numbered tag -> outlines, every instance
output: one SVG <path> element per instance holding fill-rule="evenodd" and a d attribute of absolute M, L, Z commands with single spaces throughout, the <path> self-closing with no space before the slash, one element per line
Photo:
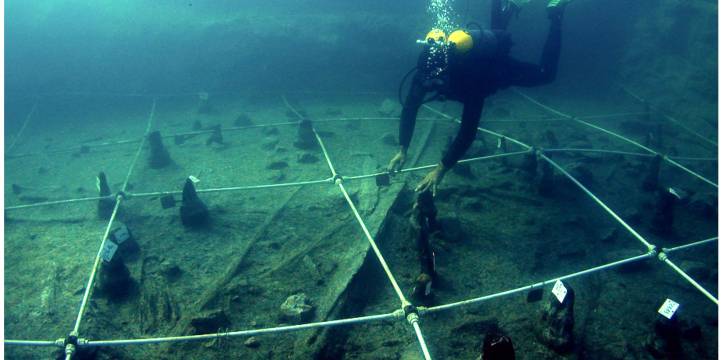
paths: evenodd
<path fill-rule="evenodd" d="M 560 280 L 557 280 L 553 287 L 552 292 L 561 304 L 564 300 L 567 294 L 567 290 L 566 288 Z"/>
<path fill-rule="evenodd" d="M 199 181 L 201 180 L 196 177 L 192 175 L 191 174 L 188 178 L 195 184 L 198 184 L 196 183 L 201 182 Z"/>
<path fill-rule="evenodd" d="M 106 240 L 104 244 L 103 248 L 101 252 L 101 256 L 102 260 L 106 262 L 110 262 L 119 246 L 112 241 Z"/>
<path fill-rule="evenodd" d="M 665 301 L 660 308 L 659 307 L 658 313 L 662 315 L 668 319 L 671 319 L 679 307 L 678 303 L 670 299 L 666 299 Z"/>
<path fill-rule="evenodd" d="M 121 227 L 115 230 L 113 234 L 113 238 L 116 244 L 119 245 L 121 244 L 130 238 L 130 234 L 129 231 L 125 225 L 122 225 Z"/>

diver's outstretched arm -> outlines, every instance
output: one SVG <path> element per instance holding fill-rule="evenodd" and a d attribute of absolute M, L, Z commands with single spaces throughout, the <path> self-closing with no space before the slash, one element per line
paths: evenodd
<path fill-rule="evenodd" d="M 441 162 L 445 169 L 450 169 L 462 158 L 473 142 L 476 136 L 483 107 L 483 100 L 477 100 L 465 101 L 464 104 L 460 127 L 455 138 L 448 148 Z"/>
<path fill-rule="evenodd" d="M 399 142 L 402 152 L 406 153 L 412 138 L 418 111 L 424 101 L 425 91 L 422 85 L 420 72 L 417 72 L 414 77 L 408 94 L 402 110 L 399 128 Z"/>

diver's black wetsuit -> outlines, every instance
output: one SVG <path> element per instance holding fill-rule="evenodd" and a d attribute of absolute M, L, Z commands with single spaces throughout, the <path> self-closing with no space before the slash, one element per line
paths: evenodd
<path fill-rule="evenodd" d="M 424 87 L 425 76 L 422 71 L 418 71 L 413 79 L 411 87 L 402 111 L 399 132 L 399 143 L 406 149 L 410 145 L 418 110 L 424 101 L 426 93 L 436 91 L 447 99 L 458 101 L 464 104 L 460 128 L 456 137 L 447 150 L 442 160 L 443 167 L 450 169 L 465 154 L 475 138 L 483 107 L 484 99 L 498 90 L 513 86 L 531 87 L 549 83 L 555 79 L 561 46 L 561 16 L 550 16 L 551 24 L 539 65 L 519 61 L 508 56 L 511 43 L 507 34 L 503 31 L 494 30 L 470 31 L 474 41 L 474 47 L 466 54 L 456 54 L 452 51 L 449 55 L 448 76 L 443 87 L 434 89 Z M 427 51 L 420 55 L 418 68 L 422 69 L 427 59 Z M 493 24 L 507 21 L 497 19 L 493 16 Z"/>

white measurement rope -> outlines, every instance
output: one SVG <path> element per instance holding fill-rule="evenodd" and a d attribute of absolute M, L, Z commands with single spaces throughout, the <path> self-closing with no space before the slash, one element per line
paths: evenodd
<path fill-rule="evenodd" d="M 443 305 L 420 309 L 420 311 L 423 315 L 427 313 L 437 312 L 475 304 L 489 300 L 518 293 L 532 290 L 543 287 L 548 284 L 552 284 L 559 280 L 565 280 L 601 271 L 607 269 L 620 266 L 626 264 L 651 258 L 655 256 L 655 252 L 653 251 L 640 255 L 613 262 L 566 275 L 505 291 L 470 299 Z"/>
<path fill-rule="evenodd" d="M 540 157 L 549 163 L 569 179 L 591 198 L 638 240 L 649 250 L 656 248 L 646 240 L 623 220 L 611 209 L 595 195 L 570 174 L 562 167 L 543 153 L 539 153 Z M 501 134 L 493 134 L 501 138 L 503 137 L 527 149 L 531 149 L 531 146 Z M 436 110 L 426 105 L 428 109 L 429 109 L 451 120 L 459 121 L 459 120 Z M 552 108 L 551 111 L 558 112 Z"/>
<path fill-rule="evenodd" d="M 481 161 L 514 156 L 529 153 L 529 149 L 524 151 L 512 152 L 492 155 L 469 158 L 458 161 L 458 163 L 469 163 Z M 371 178 L 383 175 L 389 174 L 388 170 L 375 173 L 362 175 L 348 176 L 344 176 L 344 181 L 351 180 L 355 180 Z M 394 173 L 401 173 L 414 172 L 434 168 L 438 166 L 438 164 L 430 164 L 426 165 L 402 169 Z"/>
<path fill-rule="evenodd" d="M 13 140 L 9 145 L 6 151 L 6 154 L 11 152 L 15 145 L 22 135 L 28 124 L 31 118 L 34 114 L 36 111 L 38 102 L 36 100 L 30 111 L 26 116 L 24 121 L 20 129 L 13 139 Z"/>
<path fill-rule="evenodd" d="M 272 184 L 252 185 L 216 188 L 201 189 L 197 189 L 197 193 L 208 193 L 253 190 L 302 186 L 333 182 L 333 178 L 326 179 Z M 109 198 L 109 196 L 100 196 L 98 197 L 92 197 L 52 201 L 24 205 L 20 205 L 5 207 L 6 211 L 65 204 L 95 201 Z M 126 193 L 126 199 L 151 197 L 183 194 L 179 189 L 172 191 L 163 191 L 136 193 Z M 459 163 L 469 163 L 479 161 L 512 156 L 529 153 L 529 151 L 520 151 L 508 153 L 477 157 L 460 160 Z M 371 178 L 381 175 L 388 174 L 388 171 L 369 174 L 346 177 L 343 180 L 355 180 Z M 428 165 L 402 169 L 399 173 L 413 172 L 436 167 L 436 163 Z"/>
<path fill-rule="evenodd" d="M 418 320 L 414 321 L 410 321 L 414 329 L 416 336 L 421 348 L 423 356 L 425 360 L 430 360 L 432 359 L 430 354 L 425 340 L 419 324 Z"/>
<path fill-rule="evenodd" d="M 211 334 L 149 339 L 116 340 L 96 341 L 83 341 L 78 345 L 95 346 L 102 346 L 125 345 L 209 339 L 227 336 L 248 336 L 259 334 L 292 331 L 314 327 L 331 326 L 361 322 L 380 320 L 400 317 L 399 310 L 393 313 L 356 318 L 265 329 Z M 540 287 L 558 280 L 562 280 L 587 274 L 620 265 L 648 258 L 654 255 L 654 249 L 645 254 L 611 263 L 550 280 L 511 290 L 454 303 L 428 308 L 420 308 L 420 313 L 435 312 L 454 308 L 487 300 L 494 298 Z M 374 241 L 339 178 L 338 184 L 384 267 L 403 304 L 407 304 L 404 297 L 389 270 Z M 717 304 L 717 299 L 709 293 L 667 258 L 660 258 L 710 299 Z M 5 340 L 6 345 L 46 346 L 59 345 L 56 341 L 14 340 Z M 544 159 L 561 171 L 616 218 L 618 217 L 591 193 L 552 160 L 541 154 Z M 77 332 L 96 270 L 100 252 L 96 257 L 96 263 L 84 295 L 74 332 Z M 430 358 L 426 345 L 417 321 L 411 321 L 426 360 Z M 664 250 L 666 252 L 676 251 L 716 241 L 716 237 Z M 113 212 L 104 236 L 103 241 L 107 238 L 111 226 L 123 198 L 118 195 Z M 335 171 L 321 139 L 314 129 L 315 135 L 321 147 L 333 175 L 337 175 Z M 480 128 L 480 130 L 499 137 L 503 137 L 529 150 L 530 146 L 494 132 Z M 142 143 L 127 175 L 123 187 L 125 189 L 143 144 Z M 206 189 L 207 192 L 214 191 L 230 191 L 230 189 L 245 189 L 254 187 L 236 187 L 232 188 Z M 136 194 L 140 196 L 150 196 L 174 192 L 160 192 Z M 328 182 L 334 178 L 322 180 L 296 183 L 305 184 Z M 148 134 L 155 106 L 155 100 L 146 130 Z M 528 151 L 513 153 L 493 155 L 495 156 L 508 156 L 527 153 Z M 449 119 L 460 121 L 428 107 L 431 110 Z M 91 197 L 84 199 L 72 199 L 69 201 L 90 201 Z M 480 157 L 465 160 L 474 161 L 492 157 Z M 373 175 L 364 175 L 349 178 L 356 179 L 369 177 Z M 405 169 L 411 171 L 422 169 L 427 167 Z M 633 235 L 637 234 L 631 228 L 626 227 Z M 641 242 L 647 243 L 641 236 Z M 65 358 L 70 359 L 71 353 Z M 100 197 L 93 200 L 98 200 L 104 197 Z M 274 184 L 278 186 L 286 184 Z"/>
<path fill-rule="evenodd" d="M 664 160 L 665 160 L 669 163 L 677 167 L 691 175 L 712 186 L 718 189 L 718 185 L 714 182 L 693 171 L 667 156 L 664 156 Z"/>
<path fill-rule="evenodd" d="M 718 299 L 714 296 L 698 283 L 669 259 L 667 257 L 666 253 L 662 252 L 659 255 L 659 259 L 669 266 L 689 283 L 715 304 L 718 305 Z"/>
<path fill-rule="evenodd" d="M 607 134 L 645 150 L 652 154 L 659 154 L 654 150 L 649 148 L 631 139 L 619 134 L 588 122 L 561 112 L 548 106 L 543 104 L 518 90 L 513 90 L 518 94 L 529 101 L 554 114 L 561 116 L 566 116 L 570 119 L 579 123 Z M 666 155 L 663 157 L 665 161 L 677 167 L 695 177 L 705 182 L 714 187 L 718 188 L 718 185 L 714 182 L 680 164 Z"/>
<path fill-rule="evenodd" d="M 310 328 L 342 325 L 392 319 L 402 317 L 403 313 L 400 309 L 392 313 L 329 321 L 290 326 L 210 334 L 172 337 L 137 339 L 88 341 L 80 344 L 90 346 L 111 346 L 152 344 L 164 342 L 175 342 L 201 340 L 205 340 L 224 337 L 250 336 L 302 330 Z M 513 289 L 449 304 L 426 308 L 420 308 L 422 313 L 437 312 L 475 304 L 481 302 L 508 295 L 531 290 L 551 284 L 560 279 L 568 279 L 585 275 L 653 257 L 655 253 L 649 253 L 630 258 L 624 259 L 541 282 Z M 4 339 L 5 345 L 29 346 L 58 346 L 57 341 L 31 340 L 14 340 Z M 661 249 L 667 253 L 682 250 L 703 245 L 717 241 L 717 237 L 711 238 L 675 247 Z"/>
<path fill-rule="evenodd" d="M 221 339 L 235 337 L 246 337 L 273 334 L 292 332 L 318 328 L 374 322 L 386 320 L 398 319 L 402 315 L 400 310 L 391 313 L 327 321 L 260 329 L 225 332 L 207 334 L 167 337 L 139 339 L 131 339 L 87 341 L 80 344 L 82 346 L 88 346 L 92 347 L 103 346 L 114 346 L 137 345 L 153 344 L 175 342 L 200 341 L 204 340 Z"/>
<path fill-rule="evenodd" d="M 249 336 L 307 329 L 307 327 L 314 327 L 331 326 L 388 319 L 401 316 L 400 309 L 393 313 L 340 320 L 299 325 L 288 327 L 281 327 L 264 329 L 200 335 L 143 339 L 90 341 L 86 345 L 94 346 L 137 345 L 164 342 L 203 340 L 224 336 Z M 499 297 L 535 289 L 557 281 L 585 275 L 653 257 L 654 253 L 649 253 L 614 262 L 530 285 L 467 300 L 429 308 L 421 308 L 422 313 L 434 312 L 448 310 L 463 306 L 471 305 Z M 4 340 L 5 345 L 34 346 L 53 346 L 58 344 L 54 341 L 26 340 Z M 671 248 L 661 249 L 667 253 L 682 250 L 703 245 L 716 241 L 717 237 L 711 238 Z"/>
<path fill-rule="evenodd" d="M 107 225 L 98 251 L 87 283 L 85 288 L 84 293 L 72 333 L 78 333 L 82 319 L 84 315 L 87 305 L 94 283 L 95 278 L 101 259 L 101 255 L 105 244 L 118 210 L 123 198 L 121 196 L 117 196 L 114 208 L 110 219 Z"/>
<path fill-rule="evenodd" d="M 714 242 L 717 242 L 718 238 L 718 236 L 703 240 L 688 244 L 678 246 L 670 248 L 663 248 L 662 251 L 666 253 L 669 253 L 687 249 L 690 248 Z"/>
<path fill-rule="evenodd" d="M 70 92 L 39 92 L 30 94 L 28 93 L 12 93 L 13 99 L 19 99 L 45 97 L 58 97 L 73 96 L 96 97 L 115 97 L 119 98 L 128 97 L 155 98 L 192 97 L 197 98 L 200 91 L 186 92 L 161 92 L 157 93 L 135 92 L 101 92 L 79 91 L 74 91 Z M 288 91 L 287 94 L 291 94 L 304 96 L 331 95 L 345 95 L 349 96 L 354 95 L 369 95 L 389 97 L 398 95 L 397 94 L 380 91 L 357 91 L 341 92 L 336 90 L 330 91 L 305 91 Z M 252 91 L 244 91 L 240 90 L 234 91 L 206 91 L 210 96 L 245 95 L 250 95 L 254 96 L 263 95 L 278 95 L 277 91 L 261 91 L 255 89 Z"/>
<path fill-rule="evenodd" d="M 649 243 L 603 203 L 565 170 L 543 154 L 540 156 L 568 177 L 572 181 L 575 183 L 589 195 L 635 237 L 644 244 L 652 251 L 655 247 Z M 663 261 L 692 285 L 717 305 L 718 303 L 717 299 L 713 296 L 699 284 L 669 260 L 664 252 L 659 253 L 659 258 Z M 571 117 L 572 119 L 589 126 L 619 138 L 655 154 L 654 151 L 636 142 L 625 137 L 581 120 Z M 670 163 L 709 183 L 717 188 L 717 185 L 670 159 L 666 157 L 663 157 Z M 564 114 L 537 101 L 517 90 L 514 90 L 519 94 L 530 101 L 547 110 L 556 114 Z"/>
<path fill-rule="evenodd" d="M 332 175 L 332 177 L 336 182 L 338 175 L 331 161 L 330 157 L 324 144 L 320 137 L 315 128 L 312 127 L 312 130 L 315 137 L 317 141 L 320 146 L 321 150 Z"/>
<path fill-rule="evenodd" d="M 550 164 L 563 174 L 591 198 L 631 234 L 647 248 L 649 252 L 653 252 L 656 247 L 646 240 L 623 220 L 617 214 L 562 167 L 544 154 L 540 152 L 539 156 Z M 717 305 L 717 300 L 704 289 L 695 281 L 669 261 L 664 261 L 697 289 L 701 291 L 705 296 L 713 300 Z M 518 91 L 516 92 L 543 108 L 558 115 L 566 115 L 539 102 Z M 601 128 L 598 129 L 624 139 L 626 138 Z M 530 149 L 530 146 L 520 142 L 518 143 Z M 639 146 L 654 153 L 655 152 L 641 145 Z M 665 256 L 665 253 L 660 253 L 660 256 Z M 449 116 L 446 118 L 457 120 Z M 599 128 L 591 124 L 591 126 Z M 636 142 L 628 140 L 632 143 Z M 505 138 L 512 140 L 508 137 Z M 441 113 L 435 110 L 435 112 Z"/>
<path fill-rule="evenodd" d="M 332 178 L 326 178 L 328 179 L 294 182 L 274 184 L 255 185 L 243 186 L 227 187 L 219 188 L 197 189 L 196 193 L 209 193 L 226 192 L 237 191 L 254 190 L 275 188 L 292 187 L 302 186 L 332 182 Z M 134 193 L 129 195 L 130 198 L 135 198 L 182 194 L 182 191 L 160 191 L 158 192 Z"/>
<path fill-rule="evenodd" d="M 710 161 L 717 162 L 719 158 L 707 157 L 698 157 L 678 156 L 669 156 L 670 159 L 677 160 L 698 161 Z"/>
<path fill-rule="evenodd" d="M 23 205 L 10 206 L 4 208 L 5 211 L 31 208 L 47 206 L 67 204 L 77 203 L 84 202 L 96 201 L 104 199 L 112 198 L 112 196 L 100 196 L 96 197 L 91 197 L 72 199 L 52 201 L 36 203 Z"/>
<path fill-rule="evenodd" d="M 128 144 L 143 141 L 142 137 L 137 139 L 132 139 L 114 140 L 101 143 L 92 144 L 88 144 L 66 148 L 52 149 L 41 152 L 18 154 L 7 156 L 9 158 L 16 158 L 32 156 L 46 155 L 78 151 L 84 147 L 91 148 L 103 147 Z M 221 131 L 226 131 L 230 132 L 237 131 L 260 128 L 272 127 L 290 125 L 295 125 L 299 123 L 297 120 L 292 122 L 283 122 L 264 124 L 260 124 L 236 127 L 221 128 Z M 210 129 L 208 130 L 200 130 L 162 135 L 162 138 L 172 138 L 178 136 L 191 136 L 212 133 L 216 130 Z"/>
<path fill-rule="evenodd" d="M 635 156 L 644 157 L 654 157 L 655 155 L 644 153 L 640 153 L 621 151 L 616 150 L 596 149 L 572 148 L 560 148 L 556 149 L 541 149 L 541 151 L 545 153 L 562 152 L 578 152 L 597 153 L 617 155 Z"/>
<path fill-rule="evenodd" d="M 339 181 L 338 185 L 344 197 L 349 205 L 355 217 L 383 268 L 403 306 L 409 304 L 404 295 L 381 252 L 378 247 L 373 237 L 366 226 L 357 209 L 343 185 L 343 183 Z"/>
<path fill-rule="evenodd" d="M 540 154 L 541 159 L 542 158 L 558 170 L 576 185 L 600 206 L 621 225 L 649 250 L 653 250 L 656 247 L 650 243 L 631 227 L 620 217 L 601 200 L 574 177 L 566 170 L 558 164 L 543 154 Z"/>
<path fill-rule="evenodd" d="M 311 127 L 320 147 L 333 178 L 340 189 L 343 195 L 350 207 L 356 219 L 363 231 L 373 250 L 384 270 L 403 306 L 409 303 L 406 299 L 403 293 L 380 251 L 374 239 L 360 215 L 344 186 L 341 179 L 335 169 L 329 155 L 324 143 L 315 128 Z M 301 119 L 303 119 L 303 117 L 288 101 L 285 96 L 282 96 L 285 105 Z"/>
<path fill-rule="evenodd" d="M 387 263 L 370 232 L 343 184 L 343 179 L 336 171 L 323 141 L 314 127 L 312 125 L 312 130 L 320 147 L 335 182 L 338 186 L 368 241 L 401 303 L 401 308 L 404 309 L 412 304 L 406 298 Z M 431 360 L 427 347 L 418 324 L 418 319 L 407 318 L 414 328 L 421 348 L 425 355 L 425 359 Z M 287 107 L 301 119 L 304 119 L 299 112 L 291 106 L 285 96 L 282 96 L 283 100 Z"/>
<path fill-rule="evenodd" d="M 3 339 L 4 345 L 25 346 L 43 347 L 50 346 L 59 346 L 55 341 L 47 340 L 49 341 L 39 340 L 13 340 Z"/>
<path fill-rule="evenodd" d="M 107 225 L 98 251 L 96 255 L 89 279 L 87 283 L 75 323 L 71 334 L 78 334 L 81 322 L 85 312 L 87 304 L 92 292 L 96 275 L 100 264 L 102 251 L 107 239 L 121 203 L 123 199 L 122 195 L 117 195 L 115 205 L 109 221 Z M 154 100 L 148 120 L 147 126 L 145 130 L 144 139 L 139 146 L 134 158 L 130 166 L 123 184 L 121 191 L 125 191 L 136 163 L 141 153 L 147 137 L 149 133 L 155 112 L 156 105 L 156 101 Z"/>
<path fill-rule="evenodd" d="M 666 114 L 658 108 L 647 101 L 640 96 L 634 93 L 626 87 L 619 83 L 619 87 L 630 96 L 639 102 L 648 106 L 652 110 L 659 112 L 665 119 L 680 127 L 691 134 L 716 147 L 717 147 L 717 142 L 711 140 L 697 132 L 693 130 L 678 120 L 669 115 Z"/>

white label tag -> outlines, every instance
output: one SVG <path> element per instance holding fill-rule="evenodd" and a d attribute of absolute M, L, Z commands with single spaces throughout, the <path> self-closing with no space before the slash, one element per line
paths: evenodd
<path fill-rule="evenodd" d="M 100 178 L 98 177 L 96 177 L 96 187 L 98 192 L 100 192 L 101 188 L 100 190 Z"/>
<path fill-rule="evenodd" d="M 678 199 L 681 200 L 682 198 L 679 193 L 672 187 L 668 189 L 668 192 L 674 196 Z"/>
<path fill-rule="evenodd" d="M 106 262 L 110 262 L 119 246 L 113 242 L 109 240 L 106 240 L 104 244 L 103 248 L 101 252 L 101 256 L 102 260 Z"/>
<path fill-rule="evenodd" d="M 429 296 L 431 292 L 432 282 L 430 281 L 426 284 L 425 288 L 425 292 L 424 295 L 427 296 Z"/>
<path fill-rule="evenodd" d="M 567 292 L 567 290 L 563 284 L 560 280 L 557 280 L 553 287 L 552 292 L 561 304 L 563 302 L 566 296 Z"/>
<path fill-rule="evenodd" d="M 497 148 L 500 149 L 502 148 L 502 138 L 498 138 L 497 143 Z"/>
<path fill-rule="evenodd" d="M 113 237 L 116 243 L 119 245 L 126 241 L 130 236 L 130 234 L 126 226 L 122 225 L 121 227 L 114 232 Z"/>
<path fill-rule="evenodd" d="M 679 307 L 678 303 L 672 300 L 668 299 L 665 300 L 665 301 L 660 308 L 659 307 L 658 313 L 669 319 L 671 319 Z"/>
<path fill-rule="evenodd" d="M 196 177 L 192 175 L 191 174 L 188 178 L 195 184 L 198 184 L 196 183 L 201 182 L 199 181 L 201 180 Z"/>

